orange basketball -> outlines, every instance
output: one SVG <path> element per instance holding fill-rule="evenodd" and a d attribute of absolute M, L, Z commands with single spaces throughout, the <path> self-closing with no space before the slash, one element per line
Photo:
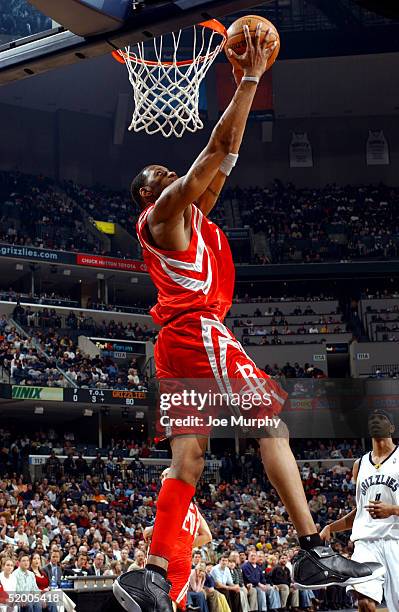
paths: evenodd
<path fill-rule="evenodd" d="M 225 46 L 225 52 L 230 60 L 229 56 L 227 53 L 228 49 L 232 49 L 236 54 L 241 55 L 245 52 L 246 46 L 246 41 L 243 29 L 243 25 L 248 25 L 251 37 L 254 41 L 257 24 L 261 22 L 261 34 L 260 39 L 262 43 L 265 38 L 267 30 L 271 29 L 268 35 L 268 46 L 277 41 L 277 46 L 268 61 L 267 70 L 271 67 L 277 58 L 280 48 L 280 40 L 278 32 L 274 25 L 268 20 L 260 16 L 252 15 L 248 15 L 238 19 L 227 29 L 227 40 Z"/>

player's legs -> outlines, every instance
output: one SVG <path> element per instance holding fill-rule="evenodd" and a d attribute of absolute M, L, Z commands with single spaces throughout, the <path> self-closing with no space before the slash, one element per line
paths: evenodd
<path fill-rule="evenodd" d="M 172 458 L 171 467 L 168 478 L 161 489 L 157 503 L 157 510 L 147 567 L 160 568 L 167 570 L 168 561 L 179 533 L 195 490 L 196 485 L 202 473 L 204 466 L 204 456 L 207 445 L 207 438 L 192 436 L 179 436 L 171 440 Z"/>
<path fill-rule="evenodd" d="M 299 536 L 305 536 L 311 534 L 315 534 L 317 531 L 307 503 L 297 464 L 290 447 L 288 439 L 284 437 L 272 438 L 262 438 L 259 441 L 263 465 L 269 480 L 276 490 L 288 513 L 296 529 Z"/>
<path fill-rule="evenodd" d="M 378 605 L 382 602 L 385 577 L 382 576 L 358 585 L 354 584 L 351 588 L 356 596 L 358 603 L 358 608 L 359 612 L 375 612 Z M 358 540 L 355 544 L 352 560 L 363 563 L 374 562 L 379 562 L 386 566 L 386 562 L 383 556 L 378 542 Z"/>
<path fill-rule="evenodd" d="M 173 612 L 171 600 L 169 596 L 170 586 L 166 579 L 168 563 L 192 498 L 195 492 L 196 485 L 202 473 L 204 465 L 204 455 L 207 444 L 206 438 L 191 435 L 178 437 L 172 440 L 172 462 L 170 476 L 165 481 L 161 489 L 157 502 L 157 510 L 155 523 L 151 541 L 150 553 L 146 569 L 128 572 L 120 577 L 114 582 L 113 591 L 118 601 L 124 609 L 130 612 L 151 612 L 155 609 L 159 612 Z"/>
<path fill-rule="evenodd" d="M 382 541 L 378 544 L 382 550 L 383 560 L 386 570 L 384 585 L 384 594 L 388 610 L 391 611 L 399 612 L 399 541 L 396 539 L 391 539 L 389 540 Z"/>
<path fill-rule="evenodd" d="M 376 612 L 377 606 L 376 602 L 366 596 L 360 595 L 358 597 L 358 612 Z"/>
<path fill-rule="evenodd" d="M 380 563 L 357 564 L 337 553 L 330 547 L 324 547 L 310 513 L 297 466 L 288 442 L 288 433 L 284 425 L 280 423 L 277 430 L 270 426 L 264 432 L 260 442 L 262 458 L 267 475 L 283 501 L 298 532 L 300 544 L 302 550 L 294 565 L 294 577 L 297 587 L 313 589 L 331 585 L 346 585 L 365 582 L 384 572 Z M 228 382 L 243 393 L 249 392 L 254 400 L 257 394 L 256 402 L 252 402 L 251 417 L 261 418 L 277 416 L 282 408 L 287 394 L 279 385 L 256 366 L 230 331 L 220 322 L 201 316 L 202 336 L 211 369 L 221 391 L 225 391 Z"/>
<path fill-rule="evenodd" d="M 202 336 L 212 372 L 216 380 L 225 381 L 226 377 L 233 381 L 238 392 L 249 390 L 260 395 L 269 395 L 269 404 L 251 410 L 251 416 L 261 417 L 266 415 L 271 416 L 278 414 L 283 407 L 287 393 L 280 388 L 278 384 L 258 368 L 245 352 L 241 345 L 230 331 L 222 323 L 201 316 Z M 269 430 L 267 437 L 260 439 L 260 444 L 262 459 L 267 475 L 279 494 L 288 511 L 297 531 L 299 536 L 308 536 L 316 533 L 316 528 L 310 513 L 297 466 L 289 445 L 287 428 L 283 423 L 277 431 Z M 309 543 L 311 548 L 322 543 L 320 538 L 313 538 Z M 226 346 L 225 353 L 221 351 L 220 346 Z"/>

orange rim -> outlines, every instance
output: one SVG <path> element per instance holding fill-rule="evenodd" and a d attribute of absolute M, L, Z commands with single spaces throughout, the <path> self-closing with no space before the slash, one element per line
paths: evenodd
<path fill-rule="evenodd" d="M 211 30 L 221 35 L 223 38 L 220 48 L 210 53 L 208 57 L 213 57 L 218 52 L 222 50 L 227 39 L 227 31 L 222 23 L 215 19 L 211 19 L 200 23 L 198 25 Z M 112 52 L 112 57 L 120 63 L 125 64 L 128 59 L 136 63 L 142 63 L 151 66 L 155 66 L 159 65 L 159 62 L 139 58 L 133 53 L 128 54 L 120 49 Z M 193 63 L 194 59 L 180 61 L 176 62 L 164 61 L 166 62 L 161 62 L 161 65 L 169 66 L 173 65 L 182 66 L 186 66 Z M 202 63 L 205 59 L 205 56 L 201 56 L 196 60 Z"/>

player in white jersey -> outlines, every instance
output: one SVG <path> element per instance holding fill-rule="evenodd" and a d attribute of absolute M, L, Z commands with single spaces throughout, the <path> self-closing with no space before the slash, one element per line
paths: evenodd
<path fill-rule="evenodd" d="M 355 544 L 352 560 L 360 562 L 380 562 L 384 567 L 385 573 L 367 582 L 347 587 L 356 591 L 360 612 L 375 612 L 377 604 L 381 603 L 384 593 L 389 612 L 399 612 L 399 447 L 394 444 L 392 436 L 395 429 L 393 419 L 390 413 L 384 410 L 377 409 L 370 415 L 368 423 L 369 431 L 372 441 L 372 450 L 354 463 L 353 476 L 356 483 L 356 499 L 357 507 L 348 514 L 324 528 L 320 535 L 325 540 L 329 540 L 332 533 L 352 529 L 351 539 Z"/>

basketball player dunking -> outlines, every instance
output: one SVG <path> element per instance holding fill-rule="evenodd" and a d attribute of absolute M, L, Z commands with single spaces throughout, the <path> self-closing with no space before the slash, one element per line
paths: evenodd
<path fill-rule="evenodd" d="M 332 533 L 352 529 L 351 539 L 355 544 L 353 559 L 359 562 L 377 561 L 384 566 L 386 573 L 362 584 L 355 584 L 351 587 L 357 592 L 359 612 L 375 612 L 377 604 L 381 603 L 384 593 L 389 612 L 399 612 L 399 450 L 392 440 L 392 436 L 395 429 L 391 414 L 383 410 L 375 410 L 369 417 L 369 432 L 372 439 L 372 450 L 354 463 L 353 477 L 356 481 L 356 496 L 357 508 L 347 515 L 325 527 L 320 535 L 324 540 L 330 540 Z"/>
<path fill-rule="evenodd" d="M 212 536 L 205 519 L 201 514 L 196 504 L 191 502 L 177 538 L 169 561 L 167 573 L 167 579 L 171 584 L 171 588 L 169 593 L 175 612 L 178 607 L 181 611 L 186 609 L 187 593 L 192 565 L 192 552 L 193 548 L 200 547 L 206 544 L 212 540 Z M 144 539 L 151 542 L 153 531 L 153 527 L 149 527 L 144 530 Z M 161 482 L 163 486 L 170 473 L 170 468 L 166 468 L 161 475 Z"/>
<path fill-rule="evenodd" d="M 154 320 L 162 326 L 155 350 L 156 371 L 158 379 L 179 379 L 202 378 L 215 380 L 224 393 L 231 381 L 241 377 L 242 382 L 267 391 L 270 399 L 268 406 L 257 407 L 258 414 L 276 414 L 281 410 L 287 395 L 276 383 L 255 365 L 223 322 L 232 302 L 235 270 L 227 238 L 215 224 L 207 220 L 226 178 L 236 163 L 246 124 L 259 81 L 265 71 L 274 46 L 267 47 L 268 36 L 260 43 L 260 27 L 252 41 L 248 27 L 243 26 L 247 44 L 245 52 L 241 57 L 230 51 L 237 88 L 234 97 L 213 131 L 208 144 L 185 175 L 178 178 L 175 173 L 160 165 L 150 165 L 143 169 L 132 182 L 132 196 L 142 210 L 137 225 L 138 235 L 149 272 L 158 290 L 158 303 L 150 310 Z M 160 492 L 148 563 L 145 569 L 124 574 L 114 584 L 114 594 L 126 610 L 137 612 L 172 612 L 167 575 L 168 562 L 203 469 L 207 437 L 194 429 L 190 431 L 171 430 L 172 462 L 171 471 Z M 380 564 L 358 564 L 337 554 L 330 548 L 323 546 L 308 507 L 295 459 L 291 451 L 287 437 L 269 437 L 259 439 L 262 460 L 269 479 L 279 494 L 296 528 L 302 549 L 294 568 L 294 578 L 299 586 L 313 588 L 322 587 L 327 584 L 349 584 L 370 579 Z"/>

